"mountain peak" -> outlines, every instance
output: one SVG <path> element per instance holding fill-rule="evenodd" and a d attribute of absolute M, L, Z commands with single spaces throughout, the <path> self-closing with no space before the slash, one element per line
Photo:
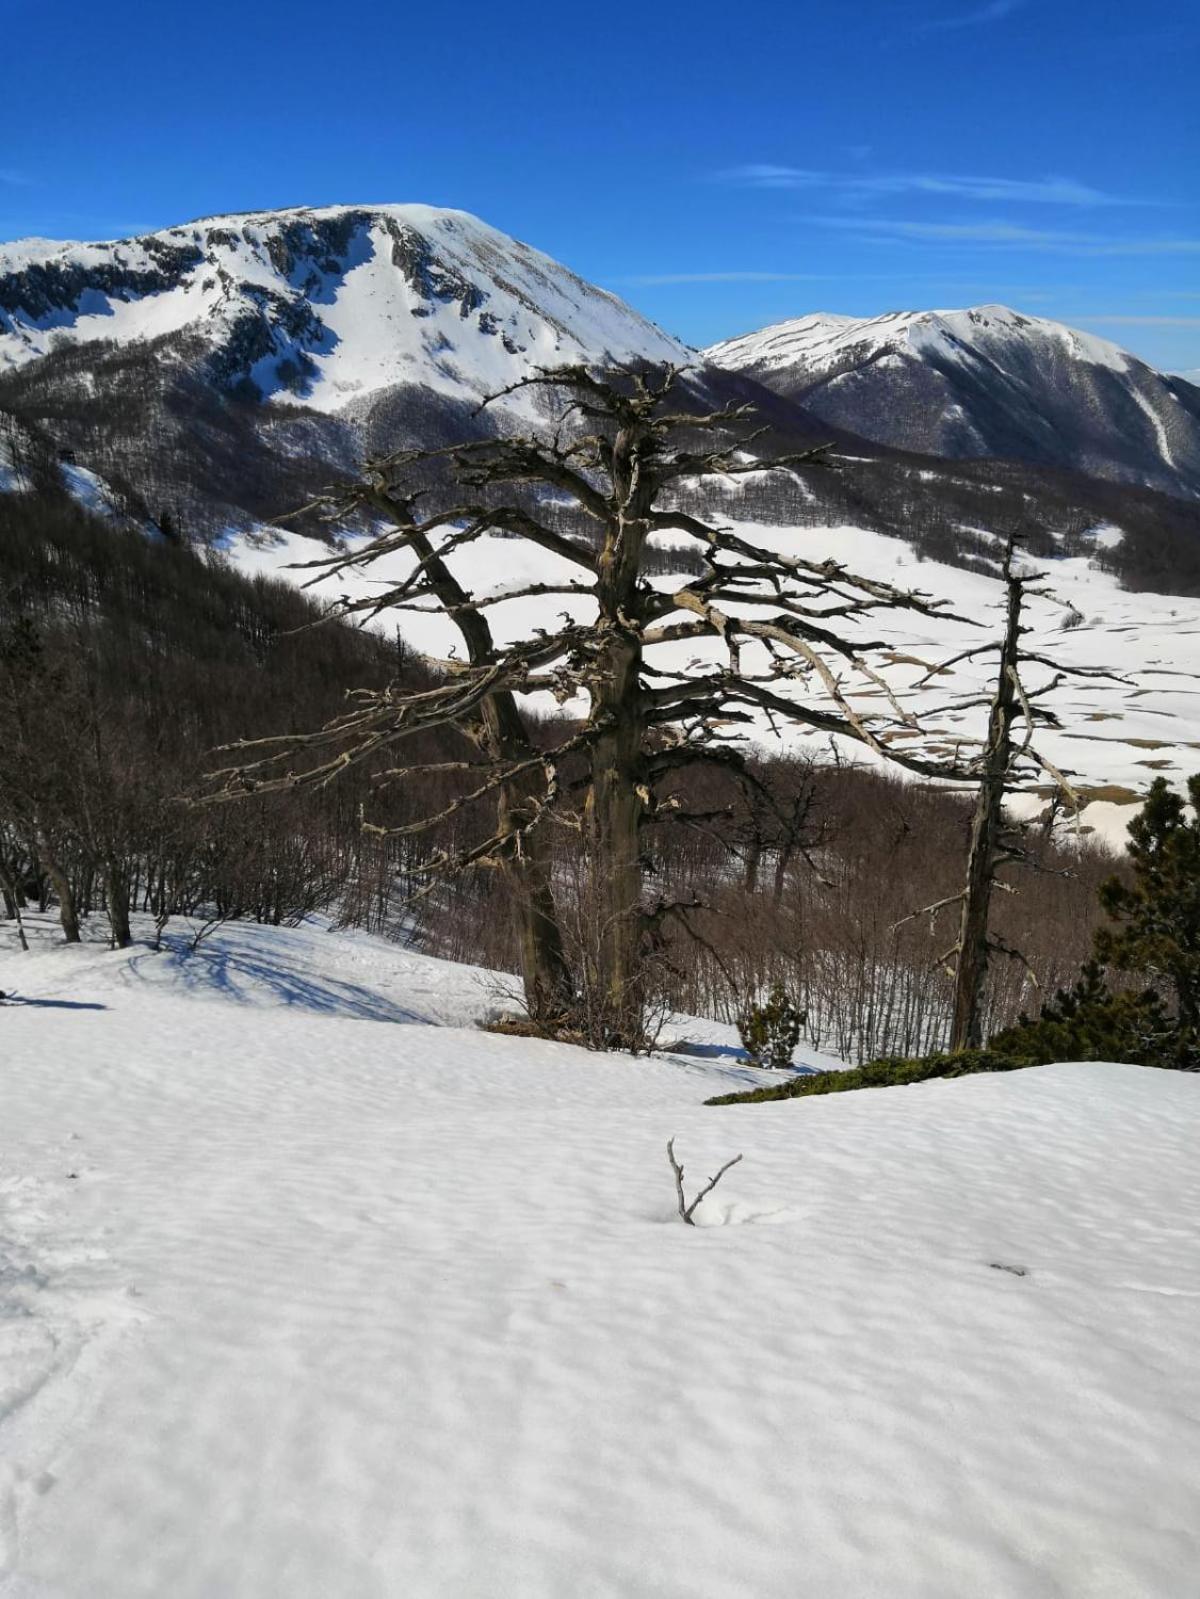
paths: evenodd
<path fill-rule="evenodd" d="M 894 311 L 863 319 L 818 312 L 716 344 L 703 353 L 712 363 L 747 375 L 825 420 L 884 444 L 949 457 L 1004 457 L 1063 467 L 1195 497 L 1200 495 L 1200 401 L 1178 380 L 1165 377 L 1118 346 L 1095 335 L 1001 305 L 989 304 L 966 308 Z"/>
<path fill-rule="evenodd" d="M 335 411 L 394 385 L 416 383 L 442 393 L 478 397 L 511 383 L 535 366 L 565 361 L 685 360 L 686 349 L 608 292 L 594 287 L 557 262 L 465 212 L 417 204 L 285 208 L 210 217 L 126 239 L 94 243 L 26 241 L 0 246 L 0 370 L 25 365 L 56 350 L 103 341 L 122 345 L 154 340 L 205 346 L 211 376 L 267 399 L 287 392 L 318 410 Z"/>

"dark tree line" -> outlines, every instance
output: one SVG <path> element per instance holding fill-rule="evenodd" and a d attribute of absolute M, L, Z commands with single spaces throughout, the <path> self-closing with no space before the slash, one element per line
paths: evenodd
<path fill-rule="evenodd" d="M 242 578 L 221 563 L 168 540 L 114 527 L 57 494 L 0 495 L 0 892 L 10 918 L 26 905 L 56 904 L 68 940 L 79 938 L 81 919 L 103 908 L 116 945 L 130 941 L 130 914 L 248 916 L 276 923 L 336 902 L 372 851 L 359 829 L 356 790 L 299 798 L 284 807 L 255 806 L 219 819 L 180 802 L 198 783 L 207 750 L 251 728 L 305 723 L 312 715 L 332 715 L 350 684 L 387 681 L 399 665 L 394 644 L 343 628 L 306 636 L 298 632 L 318 616 L 315 608 L 287 584 Z"/>

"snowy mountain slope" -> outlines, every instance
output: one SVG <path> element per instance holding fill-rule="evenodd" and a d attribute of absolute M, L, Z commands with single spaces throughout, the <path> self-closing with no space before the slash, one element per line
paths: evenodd
<path fill-rule="evenodd" d="M 191 334 L 202 341 L 209 371 L 225 384 L 249 386 L 262 397 L 293 395 L 318 411 L 332 412 L 397 384 L 419 384 L 437 392 L 478 399 L 516 380 L 537 365 L 579 360 L 608 364 L 635 359 L 683 361 L 685 348 L 605 291 L 595 288 L 543 254 L 466 214 L 417 204 L 284 210 L 210 218 L 133 239 L 97 244 L 30 241 L 0 246 L 0 368 L 20 366 L 56 350 L 105 341 L 123 345 Z"/>
<path fill-rule="evenodd" d="M 886 444 L 948 457 L 998 456 L 1038 462 L 1192 497 L 1200 496 L 1200 389 L 1182 378 L 1162 374 L 1107 341 L 1052 321 L 1026 316 L 998 305 L 955 311 L 897 312 L 864 320 L 818 313 L 714 345 L 703 354 L 711 362 L 749 375 L 829 421 Z"/>
<path fill-rule="evenodd" d="M 27 998 L 0 1010 L 0 1588 L 3 1599 L 443 1599 L 512 1594 L 523 1599 L 795 1599 L 960 1599 L 964 1596 L 1183 1599 L 1200 1561 L 1200 1286 L 1189 1218 L 1200 1200 L 1200 1078 L 1120 1065 L 1069 1065 L 773 1105 L 705 1108 L 731 1070 L 712 1061 L 601 1056 L 470 1029 L 472 974 L 363 937 L 229 925 L 199 949 L 0 951 L 0 985 Z M 664 1145 L 674 1134 L 691 1185 L 740 1150 L 744 1157 L 686 1229 L 678 1223 Z"/>

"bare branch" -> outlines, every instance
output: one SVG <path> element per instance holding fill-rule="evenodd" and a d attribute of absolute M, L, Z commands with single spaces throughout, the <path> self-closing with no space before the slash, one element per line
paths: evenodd
<path fill-rule="evenodd" d="M 693 1218 L 696 1210 L 705 1197 L 714 1190 L 721 1179 L 729 1170 L 744 1158 L 741 1153 L 725 1163 L 688 1205 L 686 1201 L 684 1187 L 684 1167 L 677 1161 L 674 1150 L 674 1137 L 667 1144 L 668 1158 L 674 1175 L 677 1199 L 678 1212 L 683 1222 L 688 1225 L 695 1225 Z"/>

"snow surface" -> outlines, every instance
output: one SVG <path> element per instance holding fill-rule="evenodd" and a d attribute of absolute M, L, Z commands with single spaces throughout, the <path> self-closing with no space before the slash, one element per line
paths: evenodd
<path fill-rule="evenodd" d="M 1164 460 L 1171 466 L 1176 465 L 1167 428 L 1164 422 L 1144 394 L 1135 388 L 1130 388 L 1129 392 L 1131 396 L 1150 421 L 1155 433 L 1159 451 Z"/>
<path fill-rule="evenodd" d="M 487 998 L 481 975 L 312 925 L 292 932 L 229 927 L 195 953 L 83 949 L 0 955 L 0 984 L 25 998 L 0 1010 L 0 1596 L 10 1599 L 662 1599 L 1186 1599 L 1200 1567 L 1200 1272 L 1194 1226 L 1200 1195 L 1200 1078 L 1128 1066 L 1071 1065 L 773 1105 L 705 1109 L 700 1100 L 747 1070 L 717 1058 L 632 1060 L 484 1034 L 461 1025 Z M 664 1142 L 674 1134 L 691 1182 L 744 1152 L 690 1230 L 676 1220 Z"/>
<path fill-rule="evenodd" d="M 110 486 L 95 472 L 72 463 L 60 463 L 58 468 L 62 482 L 70 495 L 85 509 L 97 515 L 111 517 L 115 514 Z"/>

